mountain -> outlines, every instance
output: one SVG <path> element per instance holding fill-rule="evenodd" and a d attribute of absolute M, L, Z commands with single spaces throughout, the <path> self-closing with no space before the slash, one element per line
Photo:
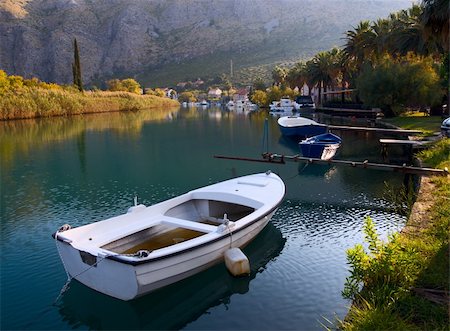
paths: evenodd
<path fill-rule="evenodd" d="M 237 75 L 250 67 L 263 67 L 278 62 L 305 59 L 320 51 L 343 45 L 345 32 L 363 20 L 373 20 L 411 6 L 411 0 L 132 0 L 3 0 L 0 4 L 0 69 L 27 77 L 36 76 L 45 81 L 72 83 L 73 39 L 77 39 L 80 51 L 84 83 L 90 84 L 100 82 L 113 77 L 134 77 L 147 85 L 170 84 L 180 80 L 218 76 L 223 73 L 229 74 L 231 59 Z"/>

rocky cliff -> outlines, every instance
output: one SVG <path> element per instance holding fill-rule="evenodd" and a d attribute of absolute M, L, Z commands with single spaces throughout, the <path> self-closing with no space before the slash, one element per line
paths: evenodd
<path fill-rule="evenodd" d="M 151 81 L 152 72 L 187 63 L 198 58 L 205 59 L 209 57 L 227 60 L 233 55 L 236 65 L 254 62 L 267 63 L 288 58 L 298 58 L 310 56 L 319 51 L 343 44 L 344 32 L 364 19 L 374 19 L 387 16 L 390 12 L 409 7 L 412 1 L 405 0 L 202 0 L 3 0 L 0 4 L 0 68 L 11 74 L 39 77 L 43 80 L 69 84 L 72 80 L 71 65 L 73 57 L 72 39 L 77 38 L 80 52 L 85 83 L 110 77 L 133 76 L 145 81 Z M 203 75 L 198 66 L 186 71 L 185 75 L 194 77 Z"/>

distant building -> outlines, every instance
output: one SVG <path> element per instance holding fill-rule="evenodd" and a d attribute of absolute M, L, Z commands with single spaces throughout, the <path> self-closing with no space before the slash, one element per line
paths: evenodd
<path fill-rule="evenodd" d="M 304 84 L 301 88 L 300 91 L 300 95 L 310 95 L 311 93 L 309 86 L 305 83 Z"/>
<path fill-rule="evenodd" d="M 235 104 L 238 102 L 245 102 L 249 100 L 248 97 L 248 90 L 245 88 L 244 88 L 236 91 L 233 96 L 233 100 Z"/>
<path fill-rule="evenodd" d="M 208 98 L 211 99 L 216 99 L 220 98 L 222 94 L 222 90 L 219 88 L 211 88 L 208 92 Z"/>
<path fill-rule="evenodd" d="M 204 84 L 204 81 L 199 78 L 194 82 L 193 81 L 193 85 L 195 85 L 197 87 Z"/>
<path fill-rule="evenodd" d="M 177 92 L 173 89 L 169 88 L 165 88 L 164 91 L 165 96 L 169 98 L 177 100 L 178 98 Z"/>

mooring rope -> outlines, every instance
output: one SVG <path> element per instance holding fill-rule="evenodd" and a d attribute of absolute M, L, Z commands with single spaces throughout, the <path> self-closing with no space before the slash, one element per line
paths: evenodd
<path fill-rule="evenodd" d="M 223 221 L 224 221 L 223 223 L 227 228 L 230 235 L 230 250 L 232 247 L 232 232 L 230 226 L 230 220 L 228 218 L 226 212 L 223 217 Z"/>
<path fill-rule="evenodd" d="M 56 304 L 65 292 L 70 288 L 70 284 L 72 280 L 72 279 L 76 279 L 82 274 L 95 267 L 101 262 L 106 259 L 109 255 L 106 255 L 106 256 L 102 258 L 96 257 L 97 261 L 86 269 L 77 274 L 73 276 L 70 276 L 59 248 L 57 241 L 58 234 L 65 231 L 70 229 L 71 225 L 65 224 L 55 232 L 55 242 L 59 256 L 62 262 L 65 271 L 67 276 L 67 279 L 65 283 L 61 289 L 59 294 L 55 300 L 53 304 L 53 305 L 57 305 Z"/>

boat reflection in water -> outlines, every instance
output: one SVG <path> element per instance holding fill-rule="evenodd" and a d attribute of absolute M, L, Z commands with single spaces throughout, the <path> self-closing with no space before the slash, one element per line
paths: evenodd
<path fill-rule="evenodd" d="M 86 327 L 90 329 L 178 329 L 195 320 L 211 308 L 220 305 L 227 305 L 230 301 L 230 297 L 234 294 L 243 294 L 249 292 L 249 283 L 255 278 L 257 274 L 264 271 L 268 263 L 280 254 L 286 241 L 279 230 L 270 221 L 260 234 L 243 250 L 250 262 L 251 270 L 250 277 L 236 278 L 230 275 L 223 263 L 182 281 L 156 291 L 146 296 L 127 302 L 115 299 L 97 292 L 86 287 L 76 281 L 72 281 L 70 288 L 63 296 L 59 307 L 59 311 L 63 318 L 73 327 Z"/>

